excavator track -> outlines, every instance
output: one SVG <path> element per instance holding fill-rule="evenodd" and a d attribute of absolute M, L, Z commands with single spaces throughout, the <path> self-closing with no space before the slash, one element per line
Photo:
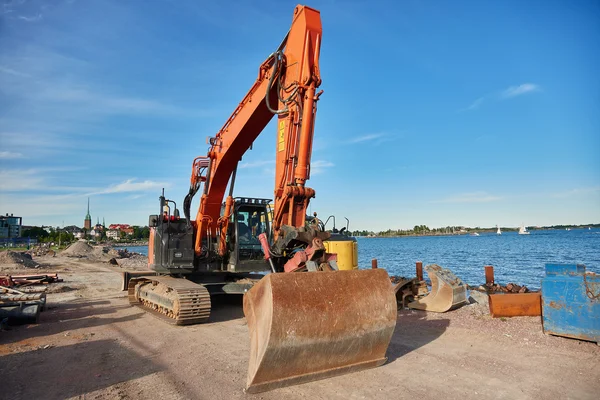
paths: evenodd
<path fill-rule="evenodd" d="M 131 279 L 128 285 L 128 298 L 131 305 L 137 306 L 168 323 L 176 325 L 188 325 L 206 322 L 210 317 L 211 302 L 208 290 L 203 286 L 185 279 L 165 276 L 148 276 L 144 277 Z"/>

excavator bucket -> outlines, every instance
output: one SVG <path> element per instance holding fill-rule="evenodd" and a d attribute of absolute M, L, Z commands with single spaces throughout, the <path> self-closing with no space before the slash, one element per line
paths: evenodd
<path fill-rule="evenodd" d="M 250 356 L 246 392 L 256 393 L 383 365 L 387 359 L 385 355 L 396 324 L 397 310 L 395 295 L 387 272 L 383 269 L 319 272 L 272 273 L 266 276 L 244 295 L 243 307 L 250 334 Z"/>
<path fill-rule="evenodd" d="M 455 276 L 452 272 L 437 265 L 433 264 L 425 267 L 425 270 L 430 278 L 432 287 L 430 293 L 424 297 L 408 304 L 409 308 L 438 312 L 445 312 L 458 307 L 467 302 L 466 290 L 466 286 L 461 279 Z"/>

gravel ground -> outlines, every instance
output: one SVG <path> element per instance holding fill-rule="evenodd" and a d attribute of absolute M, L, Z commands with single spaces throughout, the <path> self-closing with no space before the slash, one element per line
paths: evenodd
<path fill-rule="evenodd" d="M 40 324 L 16 327 L 0 333 L 0 374 L 3 383 L 2 394 L 11 399 L 234 399 L 441 399 L 597 399 L 600 388 L 600 347 L 593 343 L 544 335 L 539 317 L 493 319 L 488 316 L 484 305 L 474 304 L 443 314 L 399 309 L 397 325 L 387 353 L 388 362 L 381 367 L 255 395 L 244 394 L 248 358 L 248 332 L 241 308 L 241 297 L 231 297 L 214 301 L 210 323 L 184 327 L 171 326 L 128 304 L 125 292 L 120 291 L 122 265 L 59 256 L 36 260 L 47 267 L 47 272 L 58 272 L 65 282 L 49 285 L 48 310 L 41 313 Z M 145 262 L 133 259 L 131 265 L 145 270 Z"/>

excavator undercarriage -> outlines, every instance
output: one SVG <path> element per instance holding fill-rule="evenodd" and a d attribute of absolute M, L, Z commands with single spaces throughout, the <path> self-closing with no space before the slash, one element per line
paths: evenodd
<path fill-rule="evenodd" d="M 177 325 L 189 325 L 207 322 L 210 316 L 211 304 L 210 294 L 204 286 L 187 280 L 165 276 L 153 276 L 146 278 L 135 278 L 130 280 L 128 286 L 128 297 L 130 304 L 138 306 L 150 312 L 156 316 L 169 323 Z"/>

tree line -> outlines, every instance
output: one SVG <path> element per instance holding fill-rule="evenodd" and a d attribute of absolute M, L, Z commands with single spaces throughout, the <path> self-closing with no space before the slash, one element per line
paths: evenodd
<path fill-rule="evenodd" d="M 364 230 L 358 230 L 352 231 L 352 236 L 401 236 L 426 235 L 453 234 L 466 229 L 461 226 L 450 226 L 438 228 L 430 228 L 425 225 L 415 225 L 413 229 L 389 229 L 385 231 L 379 231 L 379 232 Z"/>

